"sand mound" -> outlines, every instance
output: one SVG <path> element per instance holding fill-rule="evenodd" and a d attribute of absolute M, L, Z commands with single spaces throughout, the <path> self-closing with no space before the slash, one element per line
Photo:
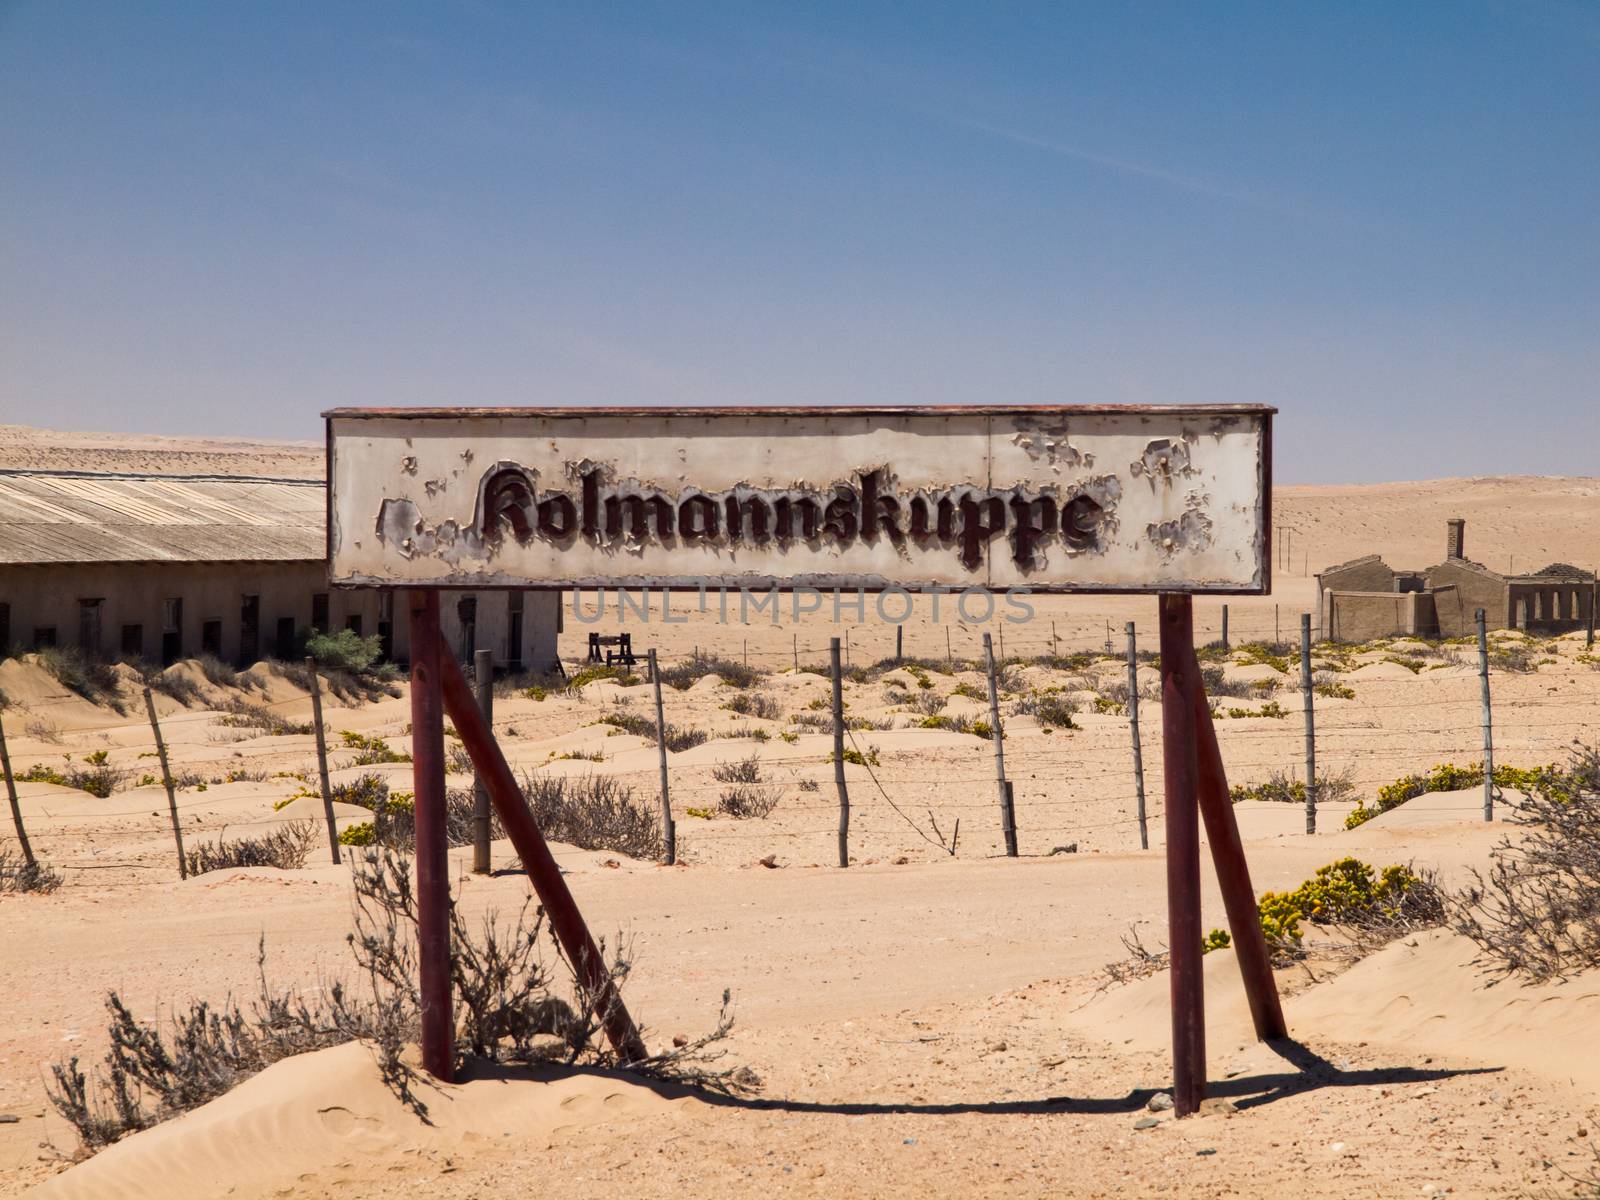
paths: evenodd
<path fill-rule="evenodd" d="M 1529 986 L 1510 981 L 1492 985 L 1472 961 L 1476 948 L 1470 941 L 1441 929 L 1396 942 L 1334 978 L 1284 1000 L 1291 1037 L 1302 1031 L 1335 1041 L 1365 1043 L 1433 1054 L 1444 1064 L 1517 1067 L 1600 1091 L 1600 1057 L 1573 1053 L 1573 1047 L 1587 1044 L 1600 1009 L 1600 971 L 1590 971 L 1567 983 Z M 1066 1018 L 1069 1025 L 1111 1044 L 1159 1053 L 1170 1046 L 1170 976 L 1162 972 L 1104 993 Z M 1227 950 L 1210 952 L 1204 959 L 1207 1040 L 1213 1059 L 1249 1051 L 1255 1040 L 1234 954 Z M 1280 982 L 1294 973 L 1281 972 Z"/>
<path fill-rule="evenodd" d="M 1372 818 L 1356 829 L 1410 830 L 1466 824 L 1483 825 L 1483 789 L 1480 785 L 1455 791 L 1425 793 Z M 1504 819 L 1525 799 L 1522 793 L 1511 791 L 1497 792 L 1495 808 L 1497 819 Z"/>
<path fill-rule="evenodd" d="M 672 1099 L 626 1077 L 555 1069 L 481 1067 L 479 1077 L 457 1085 L 419 1088 L 431 1125 L 425 1124 L 383 1085 L 370 1050 L 356 1043 L 283 1060 L 206 1106 L 123 1141 L 38 1188 L 38 1197 L 153 1198 L 283 1195 L 349 1186 L 352 1194 L 374 1194 L 356 1182 L 364 1178 L 375 1183 L 402 1163 L 416 1164 L 418 1154 L 455 1151 L 468 1142 L 515 1136 L 529 1153 L 537 1153 L 573 1131 L 694 1102 Z"/>

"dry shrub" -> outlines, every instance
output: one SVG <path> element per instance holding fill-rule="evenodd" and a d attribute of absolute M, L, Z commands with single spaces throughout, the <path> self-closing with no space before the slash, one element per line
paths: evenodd
<path fill-rule="evenodd" d="M 314 821 L 301 821 L 286 825 L 268 834 L 211 843 L 202 843 L 194 849 L 185 851 L 184 858 L 187 874 L 191 876 L 229 868 L 267 866 L 289 870 L 302 868 L 312 847 L 318 839 L 318 827 Z"/>
<path fill-rule="evenodd" d="M 219 724 L 226 727 L 259 730 L 269 736 L 292 735 L 305 735 L 313 732 L 312 724 L 291 721 L 266 706 L 236 699 L 228 703 L 225 715 L 219 718 Z"/>
<path fill-rule="evenodd" d="M 231 665 L 211 654 L 205 652 L 195 662 L 207 680 L 215 686 L 248 690 L 254 686 L 251 680 L 242 678 L 238 670 Z"/>
<path fill-rule="evenodd" d="M 1254 698 L 1259 694 L 1250 682 L 1241 680 L 1229 679 L 1224 664 L 1202 664 L 1200 670 L 1202 682 L 1208 695 L 1214 697 L 1243 698 Z"/>
<path fill-rule="evenodd" d="M 401 691 L 398 685 L 399 673 L 391 664 L 381 664 L 367 671 L 356 671 L 319 664 L 318 675 L 324 688 L 343 703 L 350 704 L 400 697 Z M 310 672 L 303 663 L 269 660 L 269 668 L 309 694 L 313 680 Z"/>
<path fill-rule="evenodd" d="M 723 707 L 738 714 L 770 720 L 778 720 L 781 716 L 781 708 L 777 701 L 764 693 L 756 692 L 741 692 Z"/>
<path fill-rule="evenodd" d="M 425 1121 L 428 1114 L 403 1051 L 420 1033 L 416 905 L 410 861 L 388 849 L 358 856 L 353 865 L 353 930 L 347 937 L 361 981 L 354 987 L 335 981 L 312 994 L 272 988 L 266 979 L 264 941 L 258 953 L 259 992 L 247 1008 L 230 999 L 217 1007 L 198 1001 L 171 1015 L 167 1029 L 136 1019 L 115 991 L 107 995 L 109 1049 L 100 1068 L 86 1074 L 76 1057 L 54 1064 L 47 1093 L 55 1109 L 76 1129 L 84 1155 L 206 1103 L 283 1058 L 356 1040 L 370 1045 L 386 1084 Z M 449 914 L 457 1067 L 474 1058 L 499 1062 L 558 1057 L 569 1063 L 615 1068 L 726 1092 L 754 1091 L 760 1081 L 747 1069 L 711 1070 L 732 1025 L 727 991 L 713 1031 L 665 1053 L 624 1063 L 601 1042 L 593 998 L 555 945 L 570 983 L 572 1000 L 556 994 L 544 957 L 547 938 L 542 913 L 529 898 L 510 922 L 489 912 L 477 927 L 469 926 L 453 903 Z M 632 965 L 621 948 L 605 960 L 605 976 L 618 996 Z"/>
<path fill-rule="evenodd" d="M 1492 669 L 1508 673 L 1532 673 L 1536 670 L 1542 655 L 1537 647 L 1526 642 L 1513 642 L 1499 641 L 1490 643 L 1488 654 L 1489 665 Z"/>
<path fill-rule="evenodd" d="M 1275 768 L 1265 781 L 1255 785 L 1235 785 L 1230 790 L 1230 798 L 1235 803 L 1245 800 L 1256 800 L 1304 805 L 1307 799 L 1305 783 L 1293 777 L 1291 773 Z M 1317 803 L 1335 803 L 1347 801 L 1355 795 L 1356 789 L 1351 769 L 1346 767 L 1321 774 L 1317 781 L 1315 798 Z"/>
<path fill-rule="evenodd" d="M 21 893 L 47 894 L 56 890 L 63 881 L 60 874 L 36 860 L 31 862 L 6 846 L 0 846 L 0 894 Z"/>
<path fill-rule="evenodd" d="M 154 672 L 147 677 L 147 681 L 152 690 L 168 696 L 186 707 L 203 702 L 204 696 L 199 686 L 186 676 L 171 670 L 162 672 Z"/>
<path fill-rule="evenodd" d="M 633 790 L 607 775 L 569 777 L 524 775 L 522 791 L 532 813 L 547 838 L 585 849 L 614 851 L 640 860 L 660 860 L 666 845 L 654 810 L 635 798 Z"/>
<path fill-rule="evenodd" d="M 601 722 L 647 740 L 652 744 L 658 744 L 656 721 L 640 714 L 624 711 L 617 711 L 606 715 Z M 667 723 L 664 730 L 666 747 L 669 751 L 678 752 L 692 748 L 709 740 L 709 733 L 697 728 L 685 728 Z"/>
<path fill-rule="evenodd" d="M 14 779 L 24 782 L 43 782 L 76 789 L 100 798 L 106 798 L 127 779 L 128 771 L 109 765 L 105 760 L 105 751 L 97 751 L 87 757 L 84 763 L 73 762 L 69 756 L 60 769 L 34 763 L 24 771 L 16 774 Z"/>
<path fill-rule="evenodd" d="M 36 654 L 37 662 L 67 689 L 97 705 L 106 705 L 121 713 L 127 710 L 120 694 L 120 678 L 110 663 L 90 655 L 75 646 L 58 647 L 40 647 Z"/>
<path fill-rule="evenodd" d="M 659 666 L 658 671 L 662 682 L 677 690 L 685 690 L 700 679 L 708 675 L 715 674 L 725 683 L 735 688 L 746 689 L 758 686 L 764 674 L 759 670 L 735 661 L 715 656 L 698 656 L 686 661 L 669 666 Z"/>
<path fill-rule="evenodd" d="M 1492 852 L 1488 876 L 1474 870 L 1475 884 L 1454 900 L 1450 924 L 1478 945 L 1478 962 L 1488 973 L 1502 977 L 1518 976 L 1531 981 L 1560 980 L 1600 964 L 1600 749 L 1582 746 L 1574 750 L 1564 771 L 1542 773 L 1531 786 L 1524 804 L 1508 819 L 1519 828 L 1519 838 L 1505 838 Z"/>
<path fill-rule="evenodd" d="M 770 815 L 782 798 L 781 789 L 763 782 L 759 756 L 752 755 L 746 759 L 720 763 L 713 768 L 713 776 L 718 782 L 733 785 L 722 790 L 719 801 L 719 810 L 728 816 L 738 819 L 763 818 Z"/>

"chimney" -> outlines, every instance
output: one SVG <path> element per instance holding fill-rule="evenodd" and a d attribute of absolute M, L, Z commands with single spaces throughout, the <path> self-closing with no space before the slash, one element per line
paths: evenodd
<path fill-rule="evenodd" d="M 1455 518 L 1447 521 L 1447 558 L 1452 559 L 1464 558 L 1464 531 L 1465 521 L 1461 518 Z"/>

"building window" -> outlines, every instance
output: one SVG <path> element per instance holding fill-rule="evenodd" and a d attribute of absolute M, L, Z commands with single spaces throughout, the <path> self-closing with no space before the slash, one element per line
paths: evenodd
<path fill-rule="evenodd" d="M 325 593 L 314 593 L 312 597 L 311 624 L 313 630 L 320 632 L 327 632 L 329 627 L 329 595 Z"/>
<path fill-rule="evenodd" d="M 347 617 L 346 624 L 346 628 L 354 633 L 359 637 L 362 633 L 363 620 L 360 614 L 352 614 Z"/>
<path fill-rule="evenodd" d="M 138 659 L 143 658 L 143 625 L 137 624 L 124 624 L 121 628 L 120 650 L 123 655 Z"/>
<path fill-rule="evenodd" d="M 207 654 L 217 657 L 221 657 L 222 635 L 222 623 L 220 619 L 206 620 L 202 625 L 201 648 L 203 654 Z"/>
<path fill-rule="evenodd" d="M 35 627 L 33 641 L 35 648 L 53 647 L 57 644 L 56 627 L 52 626 L 45 627 Z"/>

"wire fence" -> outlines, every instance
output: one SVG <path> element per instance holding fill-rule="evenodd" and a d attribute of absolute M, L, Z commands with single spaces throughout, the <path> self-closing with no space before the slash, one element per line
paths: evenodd
<path fill-rule="evenodd" d="M 1127 655 L 1124 630 L 1088 646 L 1081 626 L 995 639 L 1005 765 L 1022 855 L 1045 855 L 1064 848 L 1136 851 L 1141 802 L 1125 691 Z M 964 629 L 945 656 L 918 652 L 927 638 L 889 628 L 844 673 L 854 701 L 897 712 L 849 724 L 847 781 L 852 859 L 885 861 L 900 856 L 994 856 L 1004 852 L 993 740 L 963 733 L 935 740 L 914 732 L 922 720 L 881 695 L 897 679 L 913 695 L 921 682 L 894 675 L 894 646 L 943 695 L 968 672 L 981 670 L 981 630 Z M 59 792 L 25 798 L 22 807 L 41 860 L 84 884 L 114 876 L 120 885 L 167 884 L 176 876 L 170 820 L 175 816 L 189 844 L 261 827 L 276 816 L 268 796 L 239 797 L 224 785 L 230 773 L 290 795 L 317 791 L 312 737 L 218 726 L 221 713 L 173 712 L 162 719 L 173 754 L 192 775 L 169 810 L 164 793 L 148 789 L 114 791 L 104 799 Z M 829 730 L 799 727 L 791 711 L 774 720 L 707 712 L 692 694 L 665 688 L 666 722 L 702 721 L 717 744 L 716 754 L 668 754 L 668 786 L 682 859 L 738 866 L 773 849 L 796 862 L 832 860 L 839 817 Z M 1312 739 L 1318 780 L 1341 779 L 1351 802 L 1372 803 L 1380 787 L 1446 763 L 1469 769 L 1484 762 L 1484 718 L 1479 648 L 1392 640 L 1352 660 L 1348 646 L 1313 645 L 1313 666 L 1332 694 L 1312 697 Z M 1491 636 L 1488 670 L 1494 762 L 1524 769 L 1559 763 L 1572 744 L 1600 742 L 1600 708 L 1591 699 L 1597 662 L 1581 633 L 1575 640 Z M 1304 781 L 1306 734 L 1299 646 L 1283 641 L 1283 621 L 1231 623 L 1228 656 L 1215 647 L 1207 654 L 1241 696 L 1213 696 L 1215 724 L 1231 783 L 1255 787 L 1273 776 Z M 550 744 L 594 723 L 592 703 L 544 707 L 534 704 L 496 712 L 495 729 L 521 770 L 609 775 L 649 804 L 659 796 L 659 766 L 649 739 L 630 739 L 596 762 L 537 757 Z M 24 730 L 41 727 L 15 705 L 5 715 L 16 772 L 97 746 L 131 775 L 152 762 L 134 717 L 50 728 L 51 744 Z M 782 699 L 776 675 L 825 672 L 828 644 L 794 636 L 787 652 L 739 646 L 737 655 L 695 646 L 666 667 L 736 661 L 758 673 L 751 687 Z M 1144 822 L 1158 841 L 1163 810 L 1162 734 L 1152 655 L 1139 655 Z M 757 755 L 764 782 L 783 793 L 771 817 L 737 821 L 717 813 L 716 768 L 749 754 Z M 1081 704 L 1070 726 L 1051 730 L 1020 711 L 1027 697 L 1052 688 L 1106 702 Z M 261 710 L 305 714 L 306 696 L 246 698 Z M 1339 832 L 1349 807 L 1323 800 L 1318 832 Z M 1483 810 L 1476 794 L 1428 810 L 1465 819 Z M 377 736 L 404 737 L 410 726 L 361 718 Z M 341 777 L 358 763 L 335 742 L 332 766 Z M 626 685 L 608 702 L 623 708 L 641 698 Z M 6 827 L 0 849 L 16 849 L 17 833 Z M 1284 828 L 1292 832 L 1294 808 L 1285 805 Z M 819 677 L 816 696 L 832 685 Z"/>

